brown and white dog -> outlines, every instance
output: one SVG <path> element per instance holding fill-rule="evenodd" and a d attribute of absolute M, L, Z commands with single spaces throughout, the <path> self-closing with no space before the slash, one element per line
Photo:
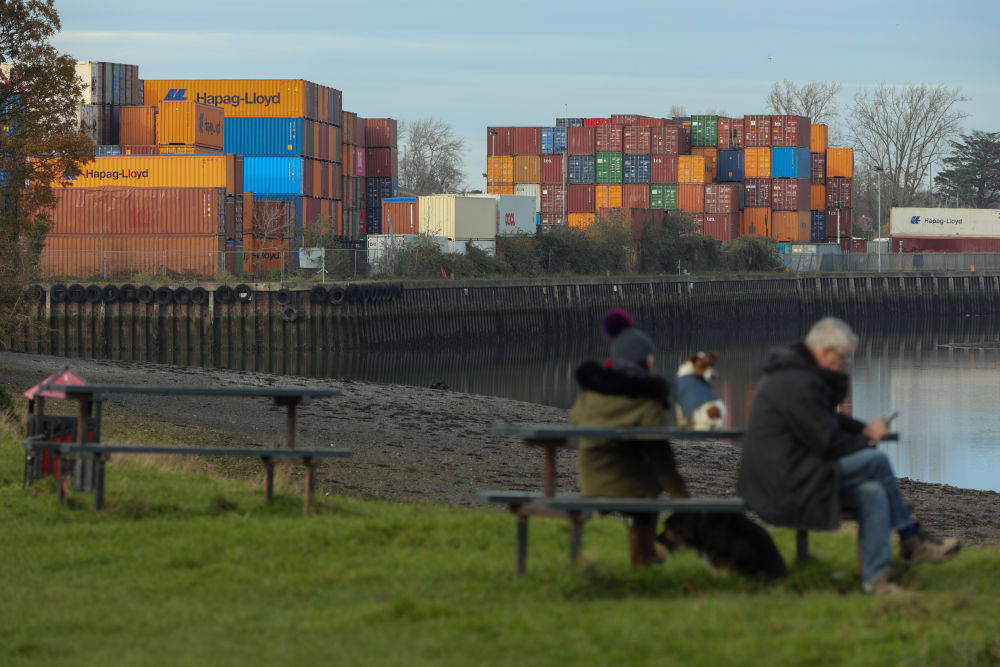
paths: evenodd
<path fill-rule="evenodd" d="M 711 381 L 718 375 L 714 367 L 719 357 L 718 353 L 700 351 L 687 359 L 680 365 L 674 384 L 675 405 L 678 426 L 692 428 L 696 430 L 717 430 L 724 427 L 727 412 L 725 405 L 711 389 Z"/>

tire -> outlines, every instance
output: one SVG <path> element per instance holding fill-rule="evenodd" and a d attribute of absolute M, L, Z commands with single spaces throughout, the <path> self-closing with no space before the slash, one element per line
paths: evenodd
<path fill-rule="evenodd" d="M 191 291 L 184 287 L 178 287 L 173 293 L 173 298 L 175 304 L 182 305 L 187 305 L 191 300 Z"/>
<path fill-rule="evenodd" d="M 377 301 L 382 302 L 388 302 L 391 298 L 390 286 L 386 285 L 378 285 L 376 289 Z"/>
<path fill-rule="evenodd" d="M 84 293 L 85 300 L 89 303 L 94 304 L 100 303 L 104 292 L 100 286 L 91 284 L 85 288 Z"/>
<path fill-rule="evenodd" d="M 310 302 L 314 304 L 320 304 L 326 302 L 330 296 L 324 287 L 317 285 L 312 287 L 309 293 Z"/>
<path fill-rule="evenodd" d="M 295 322 L 298 318 L 298 311 L 294 307 L 290 305 L 286 305 L 282 310 L 282 317 L 285 322 L 291 323 Z"/>
<path fill-rule="evenodd" d="M 232 288 L 227 285 L 219 285 L 215 291 L 215 300 L 220 303 L 228 305 L 234 303 L 234 293 Z"/>
<path fill-rule="evenodd" d="M 34 285 L 27 289 L 26 299 L 42 302 L 45 301 L 47 292 L 41 285 Z"/>
<path fill-rule="evenodd" d="M 190 302 L 194 305 L 203 305 L 208 303 L 208 292 L 204 288 L 199 286 L 192 289 L 191 291 Z"/>
<path fill-rule="evenodd" d="M 137 288 L 131 284 L 124 284 L 119 289 L 119 297 L 122 302 L 129 303 L 133 303 L 137 301 Z"/>
<path fill-rule="evenodd" d="M 155 292 L 151 287 L 144 285 L 137 289 L 137 299 L 140 303 L 148 305 L 154 301 L 155 296 Z"/>
<path fill-rule="evenodd" d="M 104 302 L 108 304 L 115 303 L 121 299 L 121 294 L 119 288 L 114 285 L 106 285 L 102 291 L 102 297 Z"/>
<path fill-rule="evenodd" d="M 252 288 L 245 284 L 239 284 L 234 290 L 234 295 L 240 302 L 247 303 L 251 301 L 253 293 Z"/>
<path fill-rule="evenodd" d="M 70 302 L 76 303 L 80 303 L 84 300 L 85 294 L 85 290 L 82 285 L 74 283 L 70 285 L 67 291 L 67 297 Z"/>
<path fill-rule="evenodd" d="M 402 298 L 405 288 L 403 283 L 398 283 L 395 285 L 394 294 L 395 298 Z"/>
<path fill-rule="evenodd" d="M 346 300 L 353 303 L 363 300 L 364 296 L 362 289 L 357 285 L 352 284 L 347 287 L 345 291 Z"/>
<path fill-rule="evenodd" d="M 161 286 L 155 291 L 155 300 L 158 305 L 163 306 L 169 305 L 173 300 L 173 292 L 169 287 Z"/>
<path fill-rule="evenodd" d="M 335 286 L 330 289 L 329 294 L 329 302 L 333 305 L 341 305 L 345 300 L 346 296 L 346 292 L 344 288 L 339 286 Z"/>
<path fill-rule="evenodd" d="M 276 297 L 277 303 L 283 306 L 290 305 L 292 300 L 292 295 L 290 291 L 286 289 L 282 288 L 276 293 Z"/>
<path fill-rule="evenodd" d="M 49 291 L 52 303 L 62 303 L 66 301 L 68 289 L 65 284 L 56 284 L 51 287 Z"/>

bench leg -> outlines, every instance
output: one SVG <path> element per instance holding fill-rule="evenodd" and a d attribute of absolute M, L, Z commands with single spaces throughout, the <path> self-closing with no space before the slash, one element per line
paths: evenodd
<path fill-rule="evenodd" d="M 808 530 L 796 530 L 796 562 L 800 564 L 806 562 L 809 558 L 809 545 Z"/>
<path fill-rule="evenodd" d="M 570 566 L 575 567 L 578 561 L 582 545 L 583 521 L 581 512 L 570 512 L 569 519 L 570 517 L 569 555 Z"/>
<path fill-rule="evenodd" d="M 305 467 L 304 490 L 304 495 L 303 514 L 308 515 L 311 503 L 313 491 L 314 477 L 315 461 L 311 458 L 306 458 L 303 462 Z"/>
<path fill-rule="evenodd" d="M 516 553 L 515 572 L 517 577 L 523 576 L 526 570 L 527 558 L 528 534 L 528 515 L 520 515 L 517 517 L 516 534 Z"/>
<path fill-rule="evenodd" d="M 265 466 L 265 504 L 271 504 L 273 499 L 274 477 L 274 459 L 271 457 L 262 457 L 262 460 Z"/>
<path fill-rule="evenodd" d="M 94 459 L 94 483 L 95 505 L 95 511 L 100 511 L 104 508 L 105 500 L 105 467 L 106 457 L 100 453 L 96 453 Z"/>

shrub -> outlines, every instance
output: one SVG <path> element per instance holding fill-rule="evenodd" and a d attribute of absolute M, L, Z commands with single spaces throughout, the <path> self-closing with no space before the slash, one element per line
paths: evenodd
<path fill-rule="evenodd" d="M 741 236 L 730 243 L 726 251 L 726 263 L 729 269 L 735 271 L 780 271 L 784 269 L 784 265 L 780 258 L 776 242 L 769 238 L 752 236 Z"/>

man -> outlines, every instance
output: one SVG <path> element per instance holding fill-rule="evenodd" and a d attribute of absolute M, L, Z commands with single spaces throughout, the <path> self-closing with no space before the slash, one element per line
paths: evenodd
<path fill-rule="evenodd" d="M 945 561 L 959 550 L 962 544 L 955 538 L 938 539 L 925 532 L 911 518 L 886 455 L 874 448 L 889 430 L 884 418 L 865 424 L 835 411 L 847 395 L 849 380 L 847 372 L 858 339 L 845 322 L 828 316 L 812 326 L 803 343 L 772 350 L 751 408 L 737 486 L 749 507 L 770 523 L 805 529 L 837 529 L 842 508 L 854 511 L 858 516 L 863 588 L 867 593 L 897 593 L 903 591 L 894 581 L 890 540 L 892 529 L 900 532 L 902 560 L 908 564 Z"/>

